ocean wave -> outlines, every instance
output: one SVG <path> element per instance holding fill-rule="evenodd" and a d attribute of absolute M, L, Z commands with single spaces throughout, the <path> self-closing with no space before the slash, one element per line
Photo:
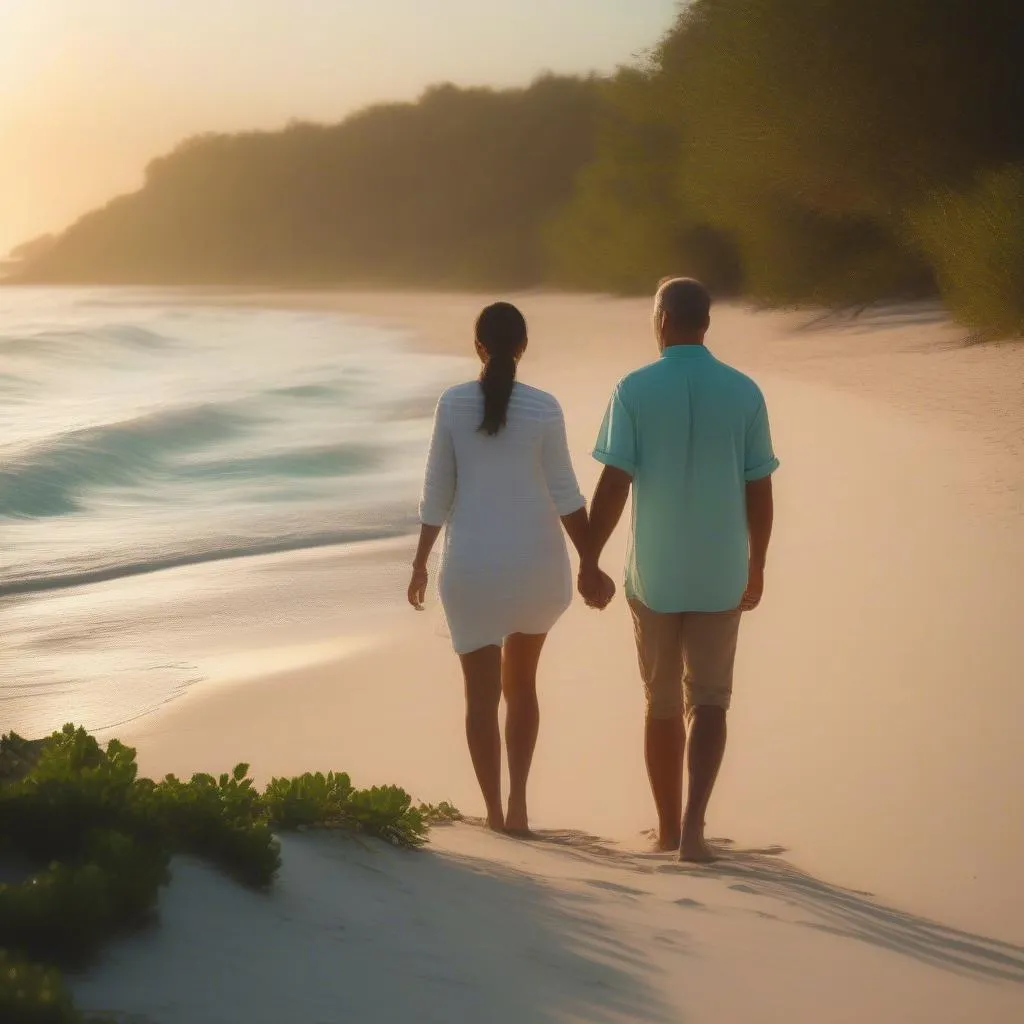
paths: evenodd
<path fill-rule="evenodd" d="M 261 539 L 242 544 L 227 543 L 163 554 L 155 554 L 147 558 L 69 571 L 10 577 L 0 581 L 0 599 L 50 591 L 69 589 L 193 565 L 399 537 L 408 532 L 409 522 L 396 520 L 391 522 L 382 521 L 373 527 L 361 527 Z"/>
<path fill-rule="evenodd" d="M 176 346 L 176 340 L 172 337 L 135 324 L 115 324 L 101 329 L 90 336 L 109 340 L 120 346 L 148 351 L 161 350 Z"/>
<path fill-rule="evenodd" d="M 343 393 L 343 388 L 328 384 L 306 384 L 302 385 L 286 386 L 271 389 L 265 392 L 267 396 L 300 399 L 331 401 L 338 399 Z"/>
<path fill-rule="evenodd" d="M 381 464 L 383 453 L 376 447 L 364 444 L 340 444 L 331 446 L 313 447 L 255 456 L 209 460 L 190 464 L 179 469 L 179 474 L 193 478 L 239 479 L 286 478 L 324 478 L 346 476 L 371 470 Z"/>
<path fill-rule="evenodd" d="M 96 327 L 54 330 L 50 329 L 21 334 L 0 336 L 0 353 L 10 356 L 30 355 L 35 357 L 64 356 L 72 349 L 80 350 L 84 344 L 92 351 L 104 345 L 144 351 L 163 350 L 175 346 L 175 340 L 171 337 L 138 325 L 114 323 Z"/>
<path fill-rule="evenodd" d="M 206 405 L 165 411 L 108 424 L 66 432 L 6 457 L 0 451 L 0 519 L 57 517 L 81 510 L 85 491 L 98 487 L 136 484 L 153 477 L 164 467 L 167 455 L 198 448 L 231 438 L 252 419 L 238 410 L 219 405 Z"/>

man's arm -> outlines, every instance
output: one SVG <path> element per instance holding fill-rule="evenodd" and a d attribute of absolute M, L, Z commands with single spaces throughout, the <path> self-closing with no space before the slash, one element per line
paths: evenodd
<path fill-rule="evenodd" d="M 578 584 L 580 592 L 588 604 L 603 607 L 611 597 L 605 593 L 608 587 L 608 579 L 599 566 L 599 559 L 610 537 L 621 519 L 632 483 L 632 477 L 626 471 L 610 465 L 606 465 L 599 480 L 590 509 L 589 541 L 585 558 L 581 559 Z"/>
<path fill-rule="evenodd" d="M 632 486 L 632 476 L 620 468 L 607 464 L 602 471 L 591 505 L 590 516 L 590 543 L 589 560 L 596 564 L 599 560 L 603 550 L 620 520 Z"/>
<path fill-rule="evenodd" d="M 608 403 L 593 452 L 594 458 L 605 466 L 591 502 L 589 548 L 586 559 L 582 559 L 578 584 L 580 592 L 589 605 L 604 608 L 614 595 L 614 583 L 599 567 L 599 559 L 607 542 L 621 518 L 638 463 L 637 428 L 628 398 L 625 378 L 616 386 Z"/>
<path fill-rule="evenodd" d="M 740 610 L 749 611 L 757 607 L 761 600 L 764 589 L 764 574 L 768 549 L 771 537 L 774 517 L 772 480 L 771 474 L 746 484 L 746 507 L 749 547 L 748 584 L 740 604 Z"/>

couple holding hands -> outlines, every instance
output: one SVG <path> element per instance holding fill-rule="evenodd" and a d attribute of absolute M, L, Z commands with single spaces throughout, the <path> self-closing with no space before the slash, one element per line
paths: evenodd
<path fill-rule="evenodd" d="M 602 609 L 615 597 L 615 583 L 600 567 L 600 557 L 632 494 L 632 525 L 625 581 L 646 700 L 645 757 L 658 817 L 657 849 L 700 863 L 714 858 L 704 836 L 706 810 L 724 753 L 740 617 L 760 603 L 773 516 L 771 477 L 777 467 L 763 394 L 752 380 L 715 358 L 703 343 L 710 324 L 711 295 L 698 281 L 678 277 L 663 282 L 655 296 L 654 323 L 661 358 L 623 377 L 613 390 L 593 454 L 604 467 L 588 512 L 571 463 L 561 408 L 554 396 L 516 381 L 517 367 L 527 348 L 527 324 L 517 308 L 502 302 L 486 307 L 476 322 L 475 347 L 483 366 L 480 378 L 445 390 L 437 405 L 420 508 L 421 531 L 408 592 L 410 604 L 422 608 L 428 582 L 427 561 L 442 528 L 446 528 L 439 577 L 439 593 L 465 680 L 467 741 L 492 830 L 529 836 L 526 785 L 539 727 L 536 673 L 546 636 L 572 601 L 572 579 L 563 530 L 579 554 L 578 591 L 589 606 Z M 507 807 L 501 801 L 500 697 L 507 703 L 505 738 L 511 784 Z"/>

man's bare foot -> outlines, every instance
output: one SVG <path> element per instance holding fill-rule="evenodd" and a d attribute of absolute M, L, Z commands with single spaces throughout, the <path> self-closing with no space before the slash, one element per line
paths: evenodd
<path fill-rule="evenodd" d="M 506 830 L 504 816 L 499 812 L 495 813 L 488 813 L 487 818 L 487 827 L 492 831 L 503 834 Z"/>
<path fill-rule="evenodd" d="M 526 800 L 509 798 L 508 811 L 505 816 L 504 823 L 505 830 L 511 834 L 518 835 L 530 835 Z"/>
<path fill-rule="evenodd" d="M 717 859 L 717 855 L 707 843 L 702 832 L 689 835 L 684 832 L 679 848 L 679 861 L 694 863 L 711 863 Z"/>

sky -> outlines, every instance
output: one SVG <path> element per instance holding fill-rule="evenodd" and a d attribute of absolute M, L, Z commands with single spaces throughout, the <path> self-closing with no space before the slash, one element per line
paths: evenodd
<path fill-rule="evenodd" d="M 0 255 L 21 241 L 64 227 L 82 213 L 117 194 L 138 188 L 147 162 L 195 132 L 280 127 L 293 118 L 336 122 L 355 109 L 380 100 L 413 99 L 430 83 L 524 85 L 541 72 L 608 72 L 652 47 L 673 22 L 677 0 L 0 0 Z"/>

